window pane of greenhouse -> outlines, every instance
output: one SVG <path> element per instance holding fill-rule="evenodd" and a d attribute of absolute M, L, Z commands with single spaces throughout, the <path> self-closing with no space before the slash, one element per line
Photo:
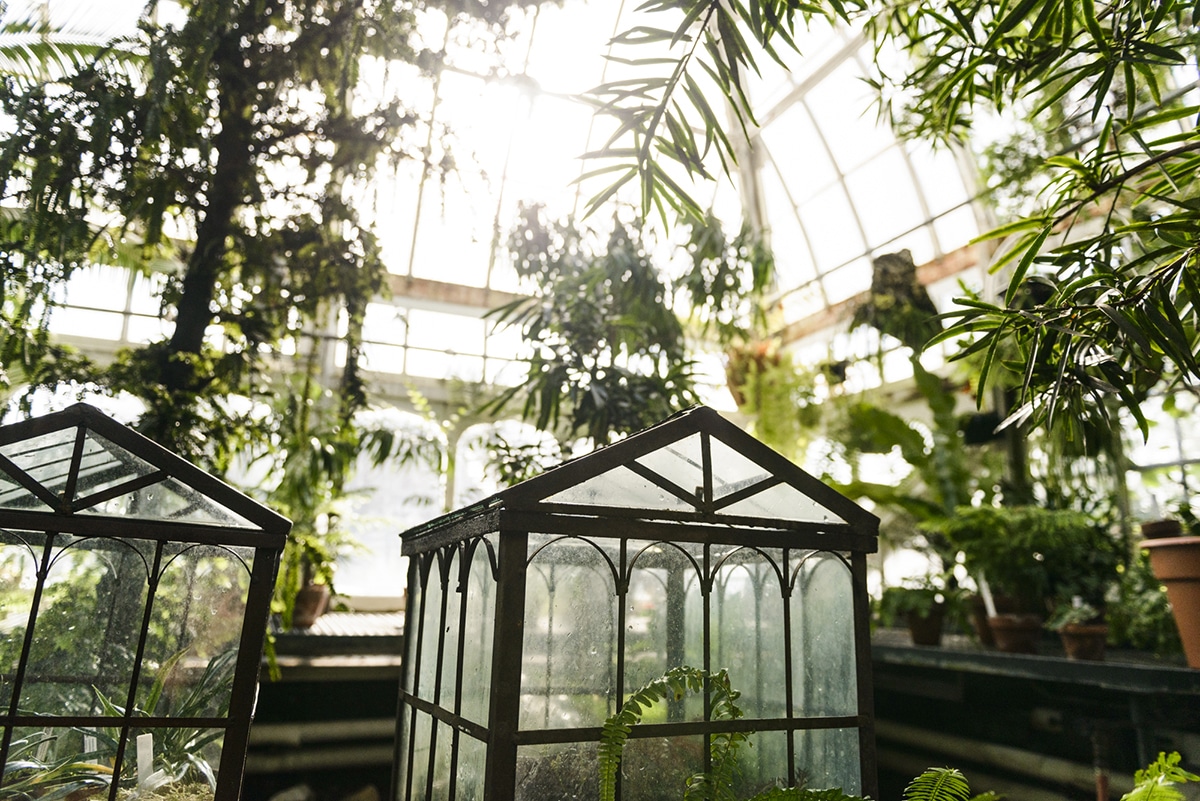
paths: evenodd
<path fill-rule="evenodd" d="M 701 447 L 701 435 L 697 433 L 662 448 L 640 457 L 636 461 L 660 474 L 686 491 L 690 491 L 704 486 Z"/>
<path fill-rule="evenodd" d="M 488 550 L 481 541 L 473 553 L 467 588 L 467 608 L 463 628 L 464 643 L 462 672 L 461 715 L 482 725 L 487 725 L 493 651 L 494 620 L 496 597 L 496 581 L 492 569 Z"/>
<path fill-rule="evenodd" d="M 714 498 L 719 499 L 771 476 L 770 472 L 716 438 L 710 438 L 713 469 L 713 488 Z"/>
<path fill-rule="evenodd" d="M 738 769 L 735 781 L 741 783 L 741 791 L 736 797 L 747 797 L 767 787 L 779 786 L 789 782 L 788 756 L 787 747 L 789 733 L 782 731 L 750 733 L 748 742 L 742 745 L 738 751 Z"/>
<path fill-rule="evenodd" d="M 701 736 L 685 737 L 660 737 L 629 739 L 626 743 L 621 765 L 621 801 L 653 801 L 682 798 L 687 779 L 703 770 L 706 739 Z"/>
<path fill-rule="evenodd" d="M 111 516 L 127 516 L 142 519 L 163 520 L 244 528 L 258 528 L 253 523 L 175 479 L 169 478 L 161 482 L 80 510 L 80 514 Z"/>
<path fill-rule="evenodd" d="M 579 505 L 603 505 L 621 508 L 659 509 L 690 511 L 694 507 L 622 465 L 600 475 L 546 498 L 545 502 Z"/>
<path fill-rule="evenodd" d="M 853 728 L 843 729 L 822 729 L 796 732 L 794 736 L 795 748 L 795 766 L 793 772 L 796 778 L 803 781 L 803 786 L 815 789 L 840 788 L 849 795 L 858 795 L 861 791 L 859 731 Z"/>
<path fill-rule="evenodd" d="M 853 583 L 849 568 L 837 555 L 816 551 L 802 559 L 793 572 L 791 627 L 793 678 L 793 711 L 796 716 L 849 715 L 857 714 L 857 693 L 853 609 Z"/>
<path fill-rule="evenodd" d="M 487 746 L 485 742 L 478 740 L 464 733 L 460 733 L 459 738 L 458 764 L 455 777 L 456 785 L 456 801 L 481 801 L 484 797 Z"/>
<path fill-rule="evenodd" d="M 24 636 L 35 589 L 37 569 L 45 539 L 44 535 L 27 532 L 0 530 L 0 621 L 4 622 L 0 629 L 0 708 L 8 709 L 11 700 L 13 687 L 12 682 L 16 672 L 23 646 Z"/>
<path fill-rule="evenodd" d="M 630 576 L 625 615 L 624 691 L 627 696 L 675 666 L 703 664 L 702 620 L 689 621 L 689 614 L 702 614 L 700 576 L 697 564 L 680 548 L 670 544 L 629 541 Z M 689 694 L 669 711 L 663 713 L 664 717 L 694 720 L 703 718 L 703 699 Z M 688 600 L 694 596 L 696 601 L 689 610 Z"/>
<path fill-rule="evenodd" d="M 417 712 L 415 727 L 410 745 L 410 766 L 408 779 L 410 791 L 404 794 L 404 798 L 424 798 L 429 774 L 430 739 L 433 720 L 431 716 Z"/>
<path fill-rule="evenodd" d="M 139 677 L 138 707 L 157 716 L 188 717 L 204 716 L 227 717 L 241 628 L 249 586 L 252 551 L 241 548 L 239 553 L 222 547 L 197 545 L 165 557 L 154 599 L 143 669 L 156 664 L 158 671 L 148 671 Z"/>
<path fill-rule="evenodd" d="M 440 642 L 442 597 L 445 589 L 441 579 L 439 560 L 435 558 L 424 583 L 423 603 L 421 615 L 421 627 L 417 634 L 420 651 L 417 684 L 417 694 L 426 700 L 437 702 L 437 660 Z"/>
<path fill-rule="evenodd" d="M 550 799 L 589 799 L 598 797 L 598 748 L 595 742 L 520 746 L 517 752 L 515 801 L 546 801 Z"/>
<path fill-rule="evenodd" d="M 786 684 L 782 585 L 780 580 L 782 552 L 774 548 L 769 551 L 772 561 L 757 550 L 740 549 L 721 562 L 717 571 L 712 593 L 712 628 L 715 635 L 712 658 L 713 667 L 728 669 L 732 687 L 741 693 L 738 704 L 749 718 L 776 718 L 786 716 Z"/>
<path fill-rule="evenodd" d="M 806 522 L 839 523 L 845 522 L 841 518 L 788 484 L 776 484 L 768 489 L 723 508 L 721 513 L 730 515 L 769 518 Z"/>
<path fill-rule="evenodd" d="M 34 509 L 44 511 L 50 511 L 50 506 L 6 474 L 0 472 L 0 508 L 17 509 Z"/>
<path fill-rule="evenodd" d="M 18 708 L 22 713 L 64 715 L 114 714 L 105 702 L 125 708 L 133 677 L 133 666 L 144 615 L 148 584 L 148 555 L 119 540 L 79 538 L 54 551 L 40 604 L 23 686 L 19 690 Z M 24 636 L 24 623 L 13 634 L 14 639 Z"/>
<path fill-rule="evenodd" d="M 530 562 L 527 571 L 520 724 L 522 729 L 559 728 L 600 725 L 614 710 L 610 708 L 615 685 L 616 582 L 608 559 L 588 541 L 576 538 L 562 538 L 543 547 Z M 531 535 L 530 548 L 533 552 L 545 539 Z"/>

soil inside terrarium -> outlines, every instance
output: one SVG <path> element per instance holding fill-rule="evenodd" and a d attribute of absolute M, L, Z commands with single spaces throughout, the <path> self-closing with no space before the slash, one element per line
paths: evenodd
<path fill-rule="evenodd" d="M 133 789 L 123 789 L 118 791 L 117 797 L 118 801 L 213 801 L 213 791 L 208 785 L 201 783 L 173 783 L 152 790 L 139 792 Z"/>

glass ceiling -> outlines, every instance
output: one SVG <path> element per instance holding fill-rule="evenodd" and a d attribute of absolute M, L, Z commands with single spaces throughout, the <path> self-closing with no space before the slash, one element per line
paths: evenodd
<path fill-rule="evenodd" d="M 605 57 L 611 36 L 635 23 L 634 3 L 570 0 L 513 15 L 508 37 L 493 54 L 434 12 L 427 13 L 421 34 L 427 46 L 446 49 L 447 65 L 432 81 L 406 69 L 371 70 L 360 93 L 397 94 L 423 107 L 424 119 L 406 144 L 414 154 L 428 148 L 430 158 L 409 160 L 392 176 L 375 181 L 362 203 L 376 216 L 394 293 L 369 307 L 366 321 L 366 363 L 403 402 L 405 380 L 436 383 L 446 379 L 507 383 L 516 376 L 520 342 L 513 331 L 493 331 L 482 314 L 521 290 L 507 255 L 506 240 L 521 204 L 539 203 L 556 219 L 577 213 L 597 186 L 572 183 L 586 167 L 577 157 L 600 143 L 602 127 L 577 95 L 615 76 Z M 834 336 L 844 328 L 850 304 L 870 287 L 872 256 L 907 248 L 918 265 L 928 265 L 934 302 L 945 302 L 975 258 L 963 248 L 982 227 L 971 197 L 975 189 L 959 154 L 901 142 L 875 120 L 864 75 L 869 55 L 861 35 L 824 27 L 807 33 L 789 72 L 766 60 L 750 94 L 760 126 L 753 134 L 755 156 L 734 177 L 710 187 L 708 201 L 732 231 L 746 218 L 763 227 L 775 252 L 779 271 L 778 295 L 789 339 L 814 359 L 829 359 L 831 349 L 855 347 Z M 154 297 L 163 277 L 132 277 L 120 270 L 98 267 L 77 275 L 64 299 L 71 308 L 55 316 L 55 333 L 102 351 L 159 338 L 170 331 Z M 70 0 L 23 0 L 9 4 L 9 19 L 36 11 L 64 31 L 103 38 L 129 30 L 143 4 L 138 0 L 101 4 Z M 443 177 L 430 168 L 451 155 L 457 170 Z M 729 401 L 711 397 L 710 402 L 728 409 Z"/>

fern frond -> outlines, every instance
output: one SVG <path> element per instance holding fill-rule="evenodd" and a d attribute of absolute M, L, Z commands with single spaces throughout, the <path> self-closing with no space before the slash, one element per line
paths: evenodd
<path fill-rule="evenodd" d="M 912 780 L 903 793 L 902 798 L 906 801 L 970 801 L 971 796 L 969 785 L 964 775 L 956 769 L 947 768 L 929 768 Z"/>

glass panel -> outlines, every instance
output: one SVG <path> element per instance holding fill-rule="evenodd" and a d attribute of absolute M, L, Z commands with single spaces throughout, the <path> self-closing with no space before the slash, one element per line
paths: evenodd
<path fill-rule="evenodd" d="M 156 589 L 141 676 L 137 707 L 147 715 L 176 717 L 227 716 L 250 581 L 251 550 L 195 545 L 175 548 L 173 554 L 164 554 L 159 583 Z M 156 683 L 162 692 L 155 696 Z"/>
<path fill-rule="evenodd" d="M 453 774 L 451 757 L 453 749 L 454 732 L 452 728 L 443 722 L 434 720 L 435 756 L 433 767 L 433 790 L 430 799 L 450 799 L 449 790 Z"/>
<path fill-rule="evenodd" d="M 463 627 L 464 647 L 462 670 L 462 686 L 460 714 L 468 719 L 484 725 L 488 723 L 496 593 L 496 584 L 486 546 L 482 541 L 474 552 L 467 589 L 467 612 Z"/>
<path fill-rule="evenodd" d="M 704 483 L 701 443 L 701 434 L 697 433 L 641 457 L 636 461 L 665 477 L 686 491 L 695 491 L 698 495 Z"/>
<path fill-rule="evenodd" d="M 714 498 L 718 499 L 770 477 L 772 473 L 714 437 L 710 438 L 713 469 L 713 478 Z"/>
<path fill-rule="evenodd" d="M 405 636 L 404 641 L 405 654 L 403 661 L 403 681 L 401 686 L 407 690 L 413 690 L 416 685 L 418 659 L 417 648 L 418 641 L 415 622 L 419 619 L 420 612 L 424 598 L 423 588 L 419 582 L 420 578 L 420 570 L 414 570 L 408 575 L 417 574 L 418 581 L 409 582 L 405 590 L 407 597 L 405 609 L 405 619 L 414 621 L 414 625 L 407 627 L 407 633 L 411 636 Z M 415 565 L 419 557 L 412 557 L 411 564 Z"/>
<path fill-rule="evenodd" d="M 0 530 L 0 709 L 7 711 L 11 702 L 14 680 L 20 658 L 37 578 L 38 561 L 44 547 L 45 535 L 36 533 Z"/>
<path fill-rule="evenodd" d="M 838 523 L 845 522 L 841 518 L 788 484 L 777 484 L 764 491 L 723 508 L 719 513 L 728 515 L 807 522 Z"/>
<path fill-rule="evenodd" d="M 581 505 L 601 505 L 621 508 L 662 509 L 689 511 L 693 509 L 692 505 L 684 501 L 623 466 L 619 466 L 602 474 L 546 498 L 544 502 Z"/>
<path fill-rule="evenodd" d="M 68 474 L 69 466 L 72 458 L 77 429 L 72 427 L 0 446 L 0 451 L 39 483 L 59 494 Z"/>
<path fill-rule="evenodd" d="M 742 744 L 738 751 L 737 771 L 735 781 L 740 790 L 736 792 L 736 797 L 741 798 L 749 797 L 768 788 L 788 785 L 792 779 L 788 766 L 787 744 L 788 732 L 774 731 L 750 733 L 749 742 Z"/>
<path fill-rule="evenodd" d="M 106 766 L 111 764 L 116 748 L 110 738 L 98 738 L 76 729 L 57 727 L 14 729 L 0 791 L 0 798 L 16 799 L 48 797 L 63 798 L 106 798 L 111 782 L 111 771 Z"/>
<path fill-rule="evenodd" d="M 437 701 L 439 689 L 436 680 L 437 659 L 439 651 L 439 634 L 441 627 L 441 611 L 444 589 L 440 571 L 440 560 L 434 558 L 426 583 L 421 615 L 420 646 L 420 667 L 416 694 L 427 700 Z"/>
<path fill-rule="evenodd" d="M 518 748 L 517 756 L 515 801 L 556 801 L 560 799 L 589 799 L 599 797 L 597 743 L 589 742 L 545 745 L 523 746 Z"/>
<path fill-rule="evenodd" d="M 857 714 L 857 698 L 852 579 L 848 566 L 833 553 L 813 553 L 803 560 L 795 571 L 791 618 L 792 622 L 793 706 L 796 716 L 845 715 Z"/>
<path fill-rule="evenodd" d="M 757 551 L 743 548 L 735 552 L 718 567 L 712 596 L 713 669 L 728 668 L 732 687 L 741 693 L 738 703 L 748 718 L 776 718 L 786 716 L 785 689 L 786 682 L 784 645 L 783 603 L 779 566 Z M 782 559 L 782 552 L 772 550 L 771 555 L 778 560 Z"/>
<path fill-rule="evenodd" d="M 153 466 L 95 433 L 88 432 L 85 438 L 84 450 L 74 495 L 74 499 L 81 499 L 119 484 L 127 480 L 147 475 L 156 471 Z"/>
<path fill-rule="evenodd" d="M 442 625 L 443 637 L 443 663 L 441 669 L 439 706 L 448 710 L 456 709 L 459 643 L 462 629 L 461 620 L 463 613 L 463 587 L 459 572 L 461 560 L 459 550 L 455 549 L 452 553 L 446 601 L 445 617 Z"/>
<path fill-rule="evenodd" d="M 456 774 L 456 801 L 482 801 L 484 794 L 487 747 L 485 742 L 475 739 L 464 733 L 460 733 L 458 763 Z"/>
<path fill-rule="evenodd" d="M 859 795 L 861 791 L 859 732 L 854 728 L 799 731 L 795 733 L 795 759 L 794 774 L 799 785 L 812 789 L 841 788 L 847 795 Z"/>
<path fill-rule="evenodd" d="M 24 682 L 17 705 L 22 712 L 61 715 L 105 714 L 105 700 L 123 708 L 128 702 L 137 645 L 142 626 L 148 586 L 148 556 L 123 540 L 99 539 L 76 539 L 53 555 L 39 609 Z"/>
<path fill-rule="evenodd" d="M 199 801 L 213 801 L 224 735 L 224 730 L 187 727 L 131 731 L 120 778 L 122 788 L 139 789 L 138 798 L 184 798 Z"/>
<path fill-rule="evenodd" d="M 698 569 L 682 550 L 670 544 L 630 541 L 628 550 L 631 562 L 630 582 L 626 603 L 624 692 L 626 697 L 671 668 L 683 665 L 703 665 L 702 621 L 690 621 L 689 615 L 702 615 L 701 603 L 687 604 L 692 595 L 700 601 L 700 578 Z M 689 694 L 681 704 L 662 714 L 665 719 L 703 719 L 703 698 Z"/>
<path fill-rule="evenodd" d="M 675 801 L 683 797 L 687 778 L 704 770 L 705 736 L 668 738 L 660 737 L 631 739 L 626 742 L 621 765 L 621 797 L 623 801 Z"/>
<path fill-rule="evenodd" d="M 141 519 L 178 521 L 244 528 L 257 528 L 252 523 L 172 477 L 161 482 L 78 511 L 83 514 L 113 516 L 127 516 Z"/>
<path fill-rule="evenodd" d="M 611 714 L 615 687 L 616 602 L 615 579 L 608 559 L 587 540 L 565 537 L 546 546 L 531 560 L 527 573 L 520 728 L 524 729 L 599 726 Z M 538 538 L 531 537 L 531 548 Z"/>
<path fill-rule="evenodd" d="M 426 797 L 427 780 L 429 773 L 430 740 L 433 721 L 431 716 L 418 712 L 416 716 L 415 734 L 411 743 L 412 751 L 410 777 L 410 784 L 411 790 L 400 798 L 422 799 Z M 410 743 L 405 743 L 406 748 Z"/>
<path fill-rule="evenodd" d="M 30 509 L 42 511 L 48 511 L 52 508 L 46 504 L 32 493 L 23 487 L 5 473 L 0 471 L 0 508 L 17 509 Z"/>

